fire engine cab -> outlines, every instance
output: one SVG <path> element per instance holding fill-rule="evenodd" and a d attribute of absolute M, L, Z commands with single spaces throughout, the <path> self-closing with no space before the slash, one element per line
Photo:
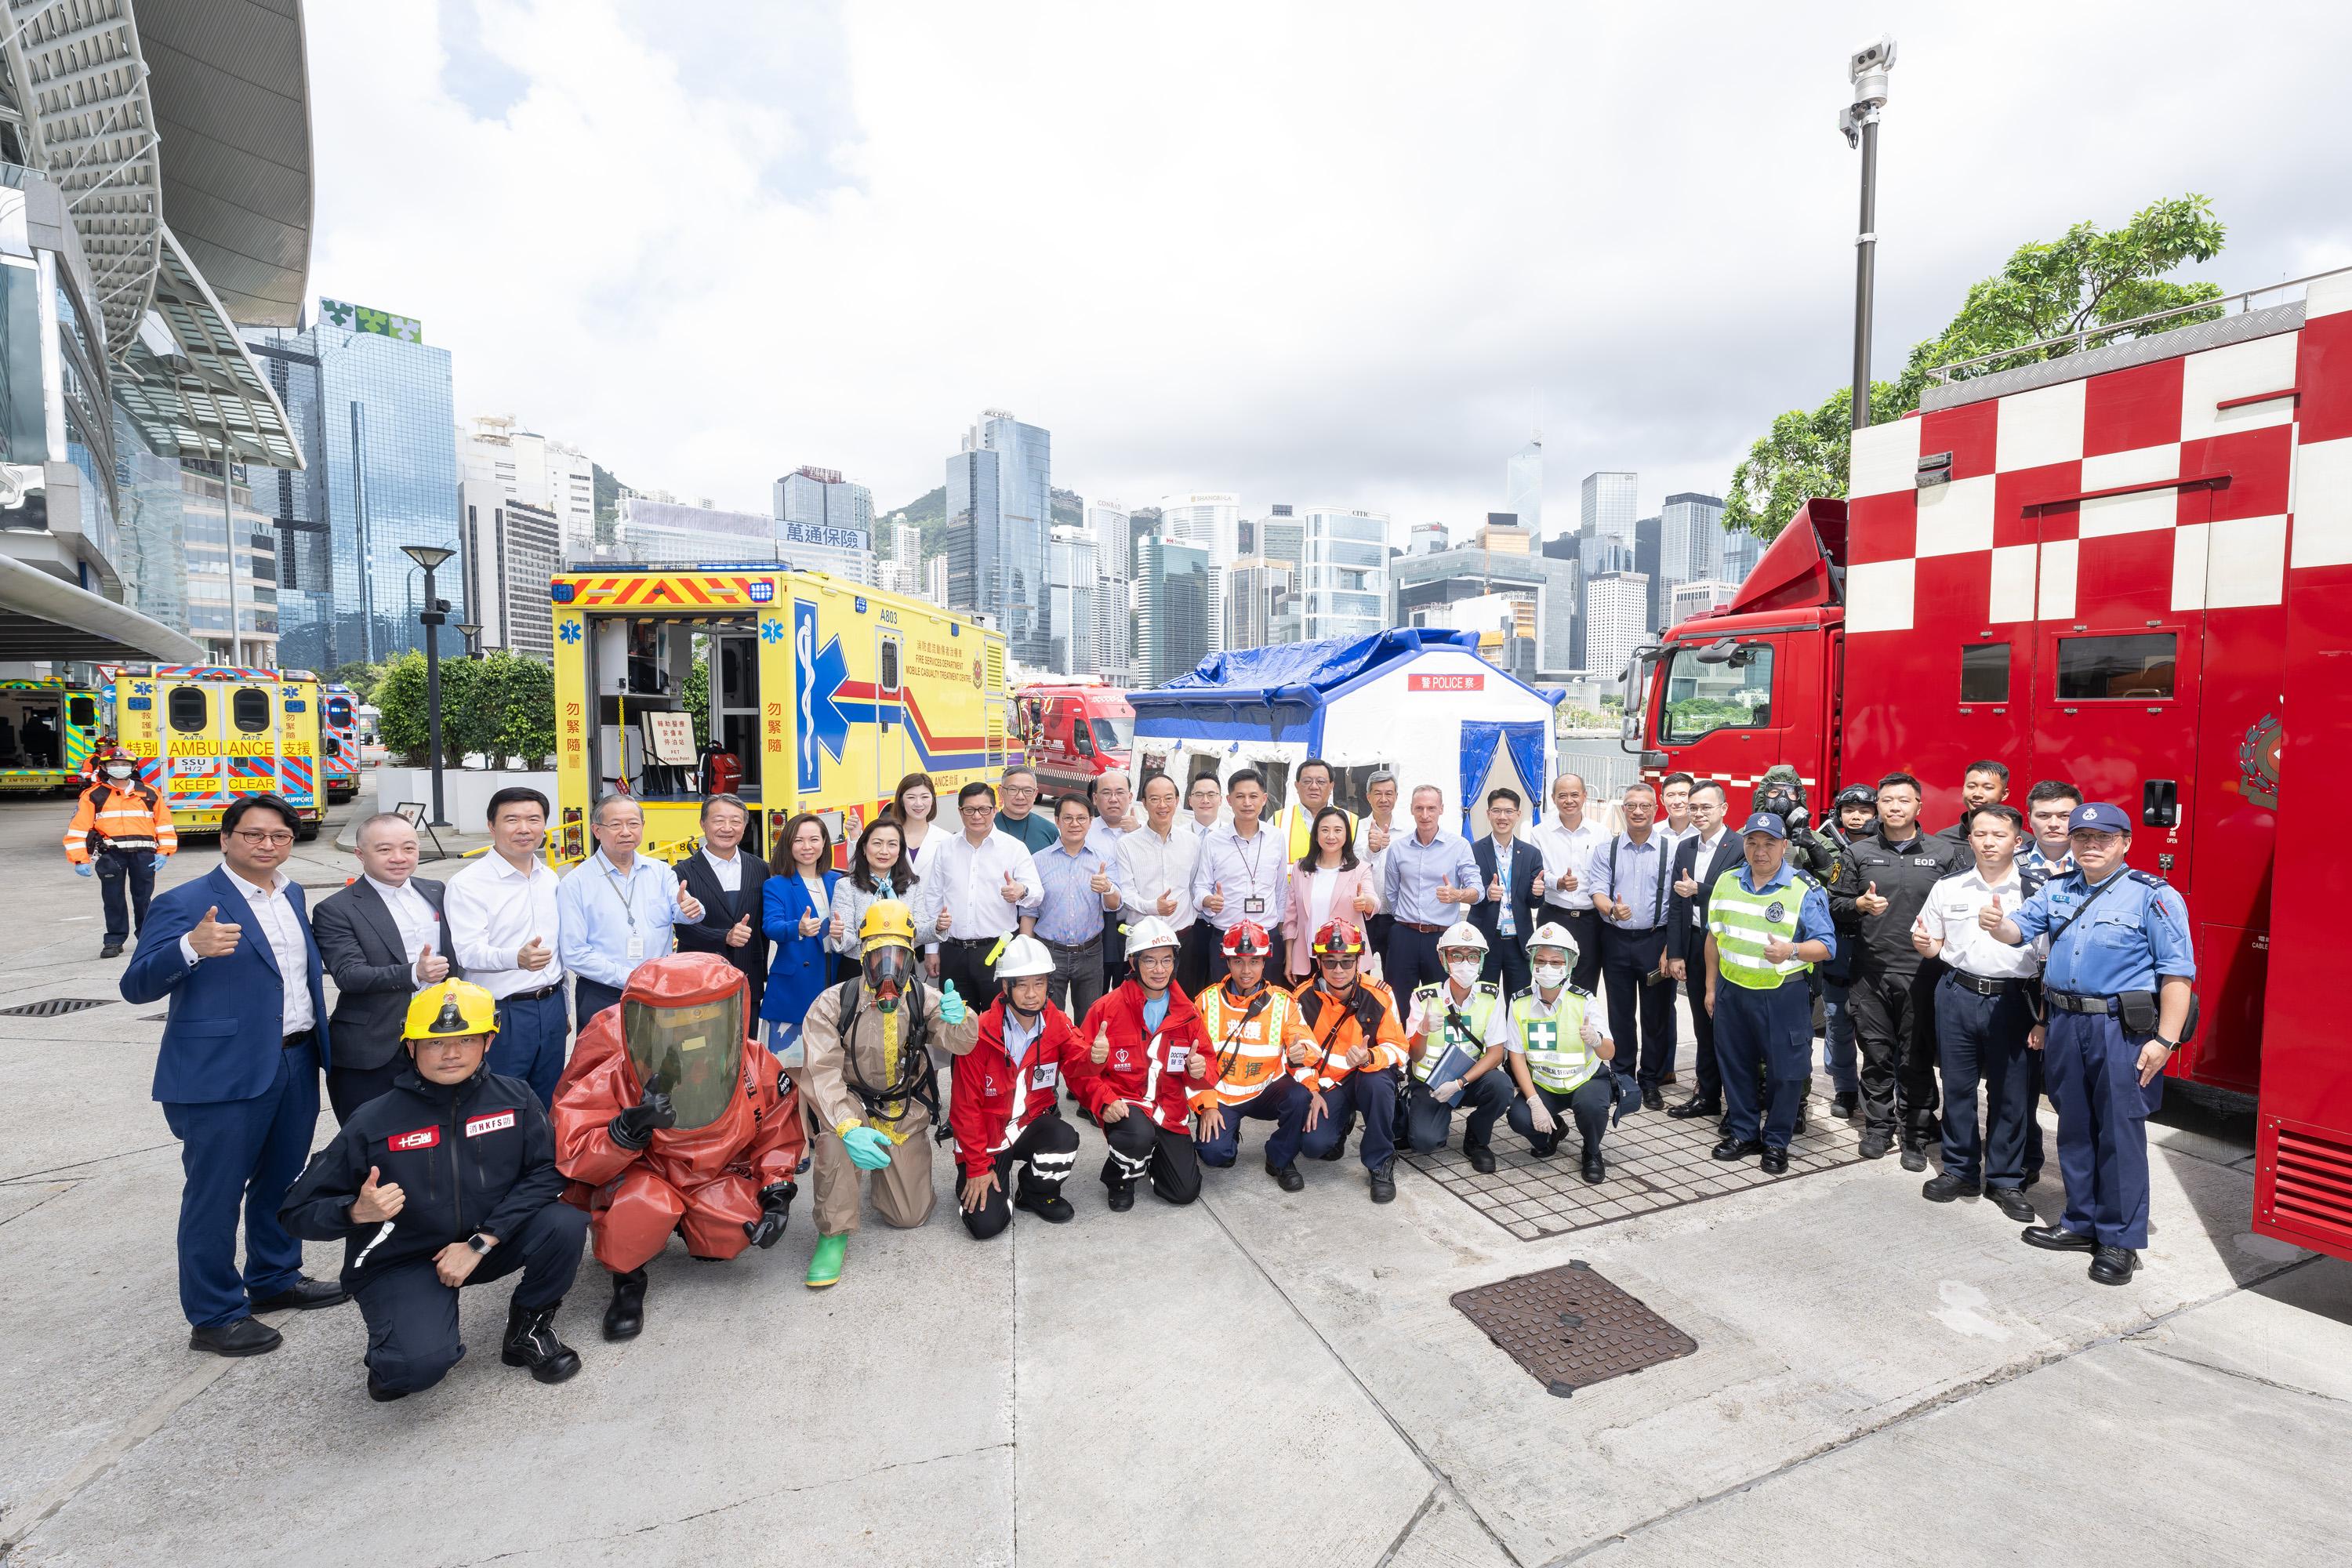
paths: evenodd
<path fill-rule="evenodd" d="M 1671 768 L 1727 784 L 1737 817 L 1767 767 L 1794 764 L 1818 817 L 1839 786 L 1903 770 L 1924 781 L 1930 829 L 1955 819 L 1967 763 L 1995 758 L 2012 769 L 2011 805 L 2038 779 L 2063 779 L 2136 818 L 2130 863 L 2169 880 L 2186 898 L 2194 926 L 2202 1025 L 2168 1069 L 2175 1077 L 2260 1096 L 2255 1229 L 2305 1246 L 2352 1257 L 2352 1049 L 2344 1046 L 2335 931 L 2352 890 L 2352 858 L 2332 852 L 2352 733 L 2352 270 L 2310 279 L 2304 300 L 2223 313 L 2113 343 L 1932 385 L 1917 414 L 1854 434 L 1848 501 L 1811 500 L 1769 546 L 1731 605 L 1674 627 L 1628 668 L 1625 741 L 1653 779 Z M 2306 853 L 2277 856 L 2282 815 L 2302 827 Z M 2282 784 L 2284 742 L 2292 735 L 2303 795 Z"/>

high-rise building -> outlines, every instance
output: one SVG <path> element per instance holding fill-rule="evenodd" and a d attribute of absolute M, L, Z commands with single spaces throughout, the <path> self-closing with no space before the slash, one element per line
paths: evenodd
<path fill-rule="evenodd" d="M 1142 685 L 1156 686 L 1192 669 L 1211 650 L 1209 631 L 1213 604 L 1208 551 L 1153 536 L 1138 542 L 1134 674 Z"/>
<path fill-rule="evenodd" d="M 345 662 L 382 660 L 422 646 L 422 575 L 400 547 L 409 544 L 459 548 L 457 443 L 449 353 L 422 342 L 422 327 L 413 320 L 322 300 L 320 320 L 307 331 L 247 329 L 245 342 L 294 412 L 310 460 L 307 474 L 278 474 L 270 513 L 282 540 L 290 540 L 278 587 L 278 658 L 289 666 L 330 670 Z M 472 618 L 457 573 L 436 575 L 436 592 L 451 602 L 450 625 Z"/>
<path fill-rule="evenodd" d="M 1297 575 L 1303 565 L 1305 531 L 1291 504 L 1273 504 L 1265 517 L 1241 520 L 1236 526 L 1236 553 L 1242 556 L 1257 556 L 1288 563 L 1293 570 L 1293 586 L 1296 590 Z"/>
<path fill-rule="evenodd" d="M 1587 579 L 1584 591 L 1585 650 L 1581 664 L 1608 684 L 1618 683 L 1633 651 L 1648 640 L 1649 580 L 1640 573 L 1611 573 Z"/>
<path fill-rule="evenodd" d="M 1290 563 L 1260 556 L 1237 557 L 1224 571 L 1222 647 L 1227 650 L 1253 648 L 1276 644 L 1275 623 L 1281 605 L 1290 595 L 1295 579 Z"/>
<path fill-rule="evenodd" d="M 1633 544 L 1637 506 L 1637 475 L 1632 472 L 1598 471 L 1586 475 L 1581 483 L 1580 531 L 1585 534 L 1600 534 Z"/>
<path fill-rule="evenodd" d="M 950 606 L 949 573 L 948 558 L 943 554 L 931 556 L 924 562 L 922 571 L 922 596 L 944 608 Z"/>
<path fill-rule="evenodd" d="M 1532 436 L 1528 443 L 1506 462 L 1506 507 L 1518 517 L 1519 525 L 1539 539 L 1542 535 L 1543 467 L 1542 445 L 1539 433 Z"/>
<path fill-rule="evenodd" d="M 1097 645 L 1101 656 L 1101 675 L 1105 680 L 1122 686 L 1133 680 L 1135 668 L 1135 585 L 1129 579 L 1106 578 L 1097 597 Z"/>
<path fill-rule="evenodd" d="M 478 416 L 457 428 L 460 482 L 494 482 L 502 495 L 553 512 L 557 517 L 564 558 L 584 559 L 593 552 L 595 517 L 593 465 L 578 447 L 520 427 L 513 415 Z"/>
<path fill-rule="evenodd" d="M 754 563 L 780 559 L 775 520 L 761 515 L 631 496 L 620 500 L 612 560 L 635 564 Z"/>
<path fill-rule="evenodd" d="M 1160 535 L 1173 542 L 1190 544 L 1208 550 L 1215 564 L 1233 559 L 1239 552 L 1240 496 L 1226 491 L 1165 496 L 1160 504 Z"/>
<path fill-rule="evenodd" d="M 476 478 L 460 482 L 460 572 L 479 633 L 479 647 L 485 650 L 504 648 L 551 663 L 553 629 L 548 581 L 562 564 L 562 521 L 551 509 L 507 495 L 497 482 Z"/>
<path fill-rule="evenodd" d="M 1633 541 L 1604 534 L 1580 533 L 1575 537 L 1575 555 L 1586 579 L 1604 574 L 1634 571 L 1635 563 Z"/>
<path fill-rule="evenodd" d="M 1096 603 L 1102 589 L 1095 537 L 1082 527 L 1057 526 L 1051 529 L 1046 588 L 1051 632 L 1049 668 L 1057 675 L 1084 678 L 1099 673 L 1101 659 L 1097 640 L 1099 619 Z"/>
<path fill-rule="evenodd" d="M 1089 497 L 1083 505 L 1084 526 L 1095 538 L 1098 562 L 1106 577 L 1127 579 L 1132 575 L 1132 543 L 1129 529 L 1129 512 L 1115 500 Z"/>
<path fill-rule="evenodd" d="M 1580 572 L 1573 556 L 1521 551 L 1458 548 L 1427 554 L 1404 556 L 1389 563 L 1392 603 L 1390 624 L 1397 626 L 1460 626 L 1457 606 L 1498 596 L 1510 602 L 1528 640 L 1523 666 L 1513 666 L 1513 672 L 1527 679 L 1562 679 L 1582 667 L 1576 649 L 1580 616 Z"/>
<path fill-rule="evenodd" d="M 1659 518 L 1638 519 L 1635 525 L 1634 546 L 1635 571 L 1646 578 L 1649 584 L 1650 599 L 1646 614 L 1647 630 L 1656 631 L 1664 610 L 1662 560 L 1662 525 Z"/>
<path fill-rule="evenodd" d="M 1744 531 L 1727 531 L 1724 542 L 1723 580 L 1742 584 L 1755 567 L 1762 552 L 1764 542 L 1754 534 Z"/>
<path fill-rule="evenodd" d="M 1443 521 L 1433 521 L 1412 525 L 1408 538 L 1407 556 L 1420 556 L 1444 552 L 1450 545 L 1450 535 L 1447 527 Z"/>
<path fill-rule="evenodd" d="M 861 584 L 874 584 L 873 510 L 869 488 L 847 482 L 837 470 L 805 466 L 773 482 L 772 499 L 778 556 L 798 569 L 819 571 Z"/>
<path fill-rule="evenodd" d="M 179 466 L 185 573 L 185 627 L 215 657 L 226 659 L 235 647 L 250 661 L 267 667 L 281 662 L 277 610 L 279 574 L 274 520 L 257 506 L 252 482 L 275 479 L 275 470 L 231 464 L 227 510 L 224 510 L 220 463 L 184 458 Z M 236 541 L 232 590 L 230 537 Z M 233 638 L 230 629 L 232 605 L 237 627 Z"/>
<path fill-rule="evenodd" d="M 946 501 L 949 605 L 954 608 L 987 616 L 1006 635 L 1010 658 L 1037 668 L 1050 661 L 1050 637 L 1045 592 L 1051 509 L 1050 433 L 1000 410 L 987 410 L 963 439 L 962 449 L 947 460 Z"/>
<path fill-rule="evenodd" d="M 1709 610 L 1722 607 L 1730 603 L 1737 595 L 1738 584 L 1724 581 L 1702 579 L 1675 584 L 1664 625 L 1670 626 Z"/>
<path fill-rule="evenodd" d="M 1724 564 L 1726 539 L 1721 523 L 1723 502 L 1720 497 L 1686 492 L 1667 496 L 1661 509 L 1657 596 L 1659 601 L 1658 630 L 1674 622 L 1673 604 L 1677 587 L 1685 583 L 1718 580 L 1727 575 Z"/>
<path fill-rule="evenodd" d="M 1310 507 L 1301 519 L 1305 531 L 1300 584 L 1302 639 L 1309 641 L 1370 635 L 1385 627 L 1388 615 L 1388 514 L 1365 510 Z"/>

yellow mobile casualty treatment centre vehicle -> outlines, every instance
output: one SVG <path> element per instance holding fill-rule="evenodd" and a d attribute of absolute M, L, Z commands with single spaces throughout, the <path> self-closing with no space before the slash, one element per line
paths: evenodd
<path fill-rule="evenodd" d="M 222 813 L 239 797 L 273 792 L 287 800 L 299 814 L 298 837 L 315 839 L 325 815 L 320 745 L 319 679 L 312 672 L 205 665 L 127 665 L 119 667 L 113 689 L 118 744 L 141 762 L 141 776 L 164 792 L 181 835 L 217 833 Z"/>
<path fill-rule="evenodd" d="M 736 773 L 754 821 L 745 842 L 764 857 L 796 812 L 818 813 L 837 846 L 855 839 L 909 771 L 931 774 L 950 823 L 955 789 L 977 778 L 991 781 L 1007 760 L 1005 645 L 1003 634 L 921 601 L 772 563 L 747 566 L 604 566 L 551 576 L 558 791 L 553 855 L 576 862 L 593 851 L 587 817 L 596 797 L 619 789 L 643 803 L 646 851 L 675 862 L 698 846 L 706 773 Z M 707 639 L 710 734 L 696 736 L 683 701 L 698 635 Z"/>
<path fill-rule="evenodd" d="M 0 679 L 0 793 L 44 792 L 75 785 L 86 770 L 103 727 L 98 695 L 92 689 L 55 678 Z"/>

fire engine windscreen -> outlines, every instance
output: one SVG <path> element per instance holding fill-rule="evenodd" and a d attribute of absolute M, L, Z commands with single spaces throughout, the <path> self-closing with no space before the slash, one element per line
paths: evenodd
<path fill-rule="evenodd" d="M 679 1129 L 707 1126 L 723 1111 L 735 1094 L 746 1035 L 742 1013 L 743 994 L 740 991 L 714 1001 L 659 1005 L 624 995 L 622 1022 L 625 1046 L 640 1084 L 669 1094 Z"/>
<path fill-rule="evenodd" d="M 1685 643 L 1674 648 L 1665 678 L 1660 739 L 1668 743 L 1686 743 L 1718 730 L 1770 728 L 1773 647 L 1759 641 L 1720 651 Z M 1718 651 L 1718 658 L 1707 658 L 1709 651 Z"/>

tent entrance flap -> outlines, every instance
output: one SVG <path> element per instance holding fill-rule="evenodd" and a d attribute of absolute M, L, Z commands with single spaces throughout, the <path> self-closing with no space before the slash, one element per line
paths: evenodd
<path fill-rule="evenodd" d="M 1466 721 L 1460 725 L 1461 800 L 1465 837 L 1474 839 L 1480 835 L 1480 810 L 1490 789 L 1510 787 L 1521 795 L 1524 811 L 1533 815 L 1539 802 L 1543 781 L 1544 725 L 1536 721 L 1509 722 Z"/>

